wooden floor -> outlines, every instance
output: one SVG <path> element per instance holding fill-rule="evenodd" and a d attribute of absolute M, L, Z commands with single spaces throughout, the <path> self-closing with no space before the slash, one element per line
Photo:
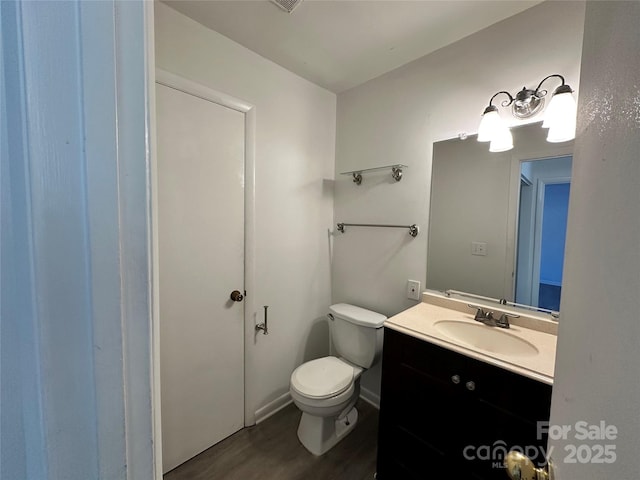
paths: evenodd
<path fill-rule="evenodd" d="M 357 406 L 359 417 L 357 425 L 353 431 L 326 454 L 320 457 L 313 456 L 299 443 L 296 432 L 301 412 L 292 404 L 255 427 L 245 428 L 164 475 L 164 480 L 350 480 L 372 480 L 374 475 L 377 444 L 378 410 L 360 400 Z"/>

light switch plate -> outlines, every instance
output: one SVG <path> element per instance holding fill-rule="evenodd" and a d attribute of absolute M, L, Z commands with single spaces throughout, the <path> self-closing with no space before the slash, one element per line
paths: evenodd
<path fill-rule="evenodd" d="M 420 288 L 421 284 L 420 281 L 412 280 L 408 280 L 407 283 L 407 298 L 414 300 L 420 300 Z"/>
<path fill-rule="evenodd" d="M 471 242 L 471 253 L 472 255 L 481 256 L 486 256 L 487 254 L 487 243 L 485 242 L 478 242 L 475 241 Z"/>

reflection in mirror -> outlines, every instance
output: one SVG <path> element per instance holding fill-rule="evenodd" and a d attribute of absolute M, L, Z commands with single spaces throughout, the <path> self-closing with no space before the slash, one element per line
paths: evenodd
<path fill-rule="evenodd" d="M 521 162 L 517 236 L 516 241 L 515 301 L 522 304 L 531 305 L 555 311 L 559 310 L 561 290 L 571 173 L 571 155 L 542 160 Z"/>
<path fill-rule="evenodd" d="M 553 144 L 546 141 L 546 131 L 537 123 L 512 129 L 515 149 L 501 153 L 488 152 L 485 145 L 476 141 L 476 136 L 469 136 L 466 140 L 454 139 L 434 143 L 427 266 L 427 288 L 437 290 L 452 289 L 552 310 L 559 310 L 571 170 L 572 142 Z"/>

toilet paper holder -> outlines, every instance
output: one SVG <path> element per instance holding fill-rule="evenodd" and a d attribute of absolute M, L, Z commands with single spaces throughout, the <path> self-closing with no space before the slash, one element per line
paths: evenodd
<path fill-rule="evenodd" d="M 268 335 L 268 324 L 267 313 L 268 307 L 266 304 L 264 307 L 263 305 L 264 311 L 264 322 L 259 324 L 255 325 L 255 331 L 257 332 L 262 331 L 264 335 Z"/>

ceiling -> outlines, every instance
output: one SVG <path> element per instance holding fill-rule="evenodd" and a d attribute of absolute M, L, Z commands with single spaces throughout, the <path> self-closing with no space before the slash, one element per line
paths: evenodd
<path fill-rule="evenodd" d="M 165 0 L 166 4 L 211 29 L 216 31 L 310 81 L 337 93 L 356 86 L 542 2 L 531 0 L 458 0 L 454 1 L 410 0 L 305 0 L 290 14 L 267 0 Z"/>

